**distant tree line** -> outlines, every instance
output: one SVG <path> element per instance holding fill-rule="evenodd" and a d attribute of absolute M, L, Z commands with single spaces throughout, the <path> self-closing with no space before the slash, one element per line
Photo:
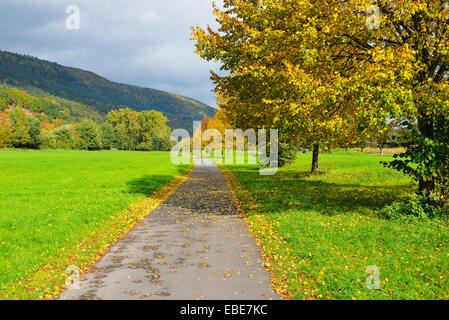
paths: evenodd
<path fill-rule="evenodd" d="M 65 123 L 61 120 L 49 120 L 44 114 L 36 114 L 26 109 L 19 107 L 13 107 L 0 112 L 0 148 L 60 149 L 95 150 L 106 149 L 152 151 L 168 151 L 170 147 L 170 129 L 166 124 L 168 120 L 162 113 L 155 111 L 146 111 L 138 112 L 128 108 L 110 112 L 107 116 L 107 122 L 99 123 L 86 119 L 76 123 Z"/>
<path fill-rule="evenodd" d="M 112 110 L 122 106 L 130 107 L 134 110 L 142 110 L 149 106 L 169 117 L 171 128 L 190 128 L 193 120 L 206 115 L 211 117 L 216 113 L 213 108 L 195 100 L 163 91 L 115 83 L 97 75 L 87 71 L 65 67 L 60 65 L 28 56 L 6 52 L 0 50 L 0 83 L 4 82 L 13 87 L 26 88 L 26 92 L 35 91 L 30 87 L 39 89 L 59 98 L 55 99 L 57 104 L 44 102 L 41 106 L 34 100 L 33 104 L 38 108 L 42 108 L 45 113 L 51 112 L 55 113 L 67 108 L 58 106 L 59 100 L 66 99 L 77 103 L 81 106 L 89 106 L 89 110 L 83 110 L 83 112 L 95 113 L 103 115 Z M 32 110 L 27 105 L 22 106 Z M 94 118 L 88 115 L 89 120 Z"/>

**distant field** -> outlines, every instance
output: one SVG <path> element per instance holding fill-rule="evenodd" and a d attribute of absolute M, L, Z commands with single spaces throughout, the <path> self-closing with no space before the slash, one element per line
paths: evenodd
<path fill-rule="evenodd" d="M 7 296 L 17 286 L 21 286 L 18 281 L 30 276 L 51 259 L 61 255 L 87 237 L 90 233 L 116 214 L 149 195 L 181 173 L 185 168 L 172 165 L 168 153 L 116 152 L 48 151 L 0 151 L 0 298 Z M 125 228 L 127 223 L 132 223 L 132 218 L 121 223 L 117 228 Z M 20 298 L 37 297 L 23 292 Z M 88 251 L 94 248 L 83 248 Z"/>
<path fill-rule="evenodd" d="M 449 299 L 449 227 L 439 222 L 408 224 L 390 221 L 377 216 L 377 211 L 392 202 L 403 198 L 416 189 L 408 178 L 392 170 L 384 168 L 379 162 L 392 156 L 369 155 L 351 151 L 341 151 L 321 156 L 320 170 L 324 174 L 309 176 L 311 154 L 300 154 L 295 164 L 281 169 L 276 176 L 260 176 L 256 166 L 228 166 L 239 182 L 233 182 L 238 197 L 247 213 L 254 232 L 259 238 L 275 276 L 275 285 L 281 290 L 287 289 L 291 298 L 298 299 Z M 377 266 L 380 270 L 380 290 L 367 290 L 365 283 L 369 275 L 365 273 L 367 266 Z"/>
<path fill-rule="evenodd" d="M 383 154 L 386 155 L 390 155 L 403 153 L 407 150 L 404 148 L 386 148 L 383 150 Z M 363 153 L 370 154 L 380 154 L 380 150 L 379 148 L 375 148 L 369 147 L 363 149 Z M 362 152 L 362 149 L 360 148 L 355 148 L 354 151 Z"/>

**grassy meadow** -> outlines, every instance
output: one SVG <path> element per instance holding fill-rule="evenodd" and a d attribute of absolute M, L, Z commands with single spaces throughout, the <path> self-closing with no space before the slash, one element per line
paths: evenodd
<path fill-rule="evenodd" d="M 404 223 L 387 220 L 379 216 L 378 210 L 395 201 L 403 199 L 416 189 L 410 179 L 401 174 L 382 166 L 379 161 L 391 159 L 390 155 L 381 156 L 350 151 L 338 151 L 320 156 L 320 175 L 309 175 L 312 154 L 300 154 L 294 164 L 282 169 L 275 176 L 260 176 L 257 166 L 227 166 L 224 170 L 234 188 L 253 231 L 262 246 L 274 279 L 273 284 L 291 299 L 449 299 L 449 230 L 447 222 L 436 221 L 413 223 Z M 380 290 L 369 290 L 365 287 L 368 275 L 365 270 L 370 266 L 377 266 L 380 270 Z"/>
<path fill-rule="evenodd" d="M 169 153 L 163 152 L 132 152 L 108 151 L 94 152 L 72 151 L 30 151 L 10 150 L 0 152 L 0 298 L 42 298 L 43 287 L 47 287 L 47 293 L 51 291 L 46 284 L 32 290 L 27 287 L 27 280 L 51 261 L 56 265 L 66 259 L 68 255 L 74 255 L 71 261 L 87 263 L 89 258 L 99 248 L 97 243 L 85 244 L 78 250 L 72 250 L 101 229 L 107 234 L 100 237 L 105 244 L 112 241 L 137 220 L 132 212 L 127 216 L 121 212 L 140 201 L 171 181 L 183 171 L 185 167 L 177 167 L 170 162 Z M 104 226 L 108 221 L 117 216 L 120 220 L 115 222 L 115 226 Z"/>
<path fill-rule="evenodd" d="M 409 223 L 387 220 L 378 215 L 378 210 L 395 201 L 405 199 L 416 187 L 408 177 L 380 165 L 379 161 L 391 159 L 391 155 L 364 154 L 354 151 L 337 151 L 320 156 L 320 175 L 309 175 L 311 154 L 299 154 L 295 163 L 279 170 L 275 176 L 260 176 L 256 165 L 229 165 L 222 168 L 232 184 L 252 230 L 261 245 L 276 288 L 286 296 L 293 299 L 449 299 L 449 227 L 447 222 L 437 221 Z M 137 222 L 150 208 L 144 201 L 156 193 L 168 194 L 162 187 L 179 177 L 187 167 L 171 165 L 169 152 L 136 152 L 32 151 L 10 150 L 0 152 L 0 298 L 33 299 L 50 297 L 59 291 L 65 278 L 65 267 L 69 265 L 87 266 L 106 248 Z M 380 290 L 367 290 L 365 283 L 367 266 L 377 266 L 380 270 Z M 140 203 L 139 210 L 133 206 Z"/>

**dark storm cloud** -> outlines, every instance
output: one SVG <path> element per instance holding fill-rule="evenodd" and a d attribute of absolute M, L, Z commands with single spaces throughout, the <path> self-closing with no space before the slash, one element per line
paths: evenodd
<path fill-rule="evenodd" d="M 0 0 L 0 49 L 32 55 L 65 65 L 82 68 L 97 73 L 114 81 L 165 90 L 191 97 L 214 106 L 214 96 L 211 92 L 213 86 L 209 78 L 209 70 L 217 67 L 200 59 L 194 52 L 194 46 L 190 39 L 190 27 L 196 25 L 215 25 L 211 0 L 47 0 Z M 67 5 L 75 5 L 79 7 L 81 15 L 80 30 L 68 30 L 65 25 Z"/>

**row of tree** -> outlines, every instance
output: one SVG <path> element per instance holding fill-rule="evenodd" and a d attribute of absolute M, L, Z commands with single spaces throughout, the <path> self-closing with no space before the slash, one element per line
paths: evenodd
<path fill-rule="evenodd" d="M 26 109 L 16 107 L 0 113 L 0 148 L 12 147 L 16 148 L 49 149 L 66 149 L 95 150 L 106 149 L 152 151 L 170 151 L 170 128 L 166 125 L 167 119 L 162 113 L 154 111 L 146 111 L 138 112 L 128 108 L 110 112 L 107 116 L 107 121 L 101 124 L 86 119 L 78 123 L 64 124 L 61 120 L 47 121 L 41 121 L 37 115 Z"/>
<path fill-rule="evenodd" d="M 291 146 L 314 146 L 313 171 L 318 170 L 318 151 L 323 147 L 354 145 L 385 133 L 392 119 L 399 121 L 399 128 L 408 128 L 407 152 L 396 156 L 395 160 L 387 165 L 410 175 L 419 182 L 419 189 L 428 203 L 445 204 L 449 197 L 449 7 L 446 1 L 403 0 L 399 1 L 367 0 L 348 1 L 326 0 L 274 0 L 264 1 L 242 0 L 224 0 L 223 9 L 213 8 L 219 29 L 193 27 L 193 38 L 196 42 L 197 53 L 206 60 L 221 61 L 222 74 L 211 73 L 217 92 L 223 99 L 221 105 L 232 126 L 244 128 L 278 128 L 282 143 Z"/>
<path fill-rule="evenodd" d="M 57 117 L 61 119 L 61 111 L 73 116 L 73 111 L 72 107 L 76 107 L 76 114 L 88 114 L 87 118 L 95 120 L 94 116 L 104 115 L 116 106 L 126 106 L 139 111 L 145 110 L 147 106 L 151 106 L 155 110 L 161 112 L 169 118 L 172 127 L 181 128 L 189 128 L 194 120 L 204 115 L 214 116 L 214 109 L 195 100 L 170 93 L 153 89 L 114 83 L 91 72 L 66 67 L 25 55 L 17 54 L 0 50 L 0 82 L 4 82 L 12 86 L 24 88 L 33 95 L 37 90 L 50 93 L 55 96 L 50 98 L 58 103 L 42 104 L 32 102 L 36 109 L 40 108 L 46 113 L 58 111 Z M 65 99 L 71 101 L 70 105 L 61 102 Z M 39 96 L 47 94 L 38 91 Z M 21 106 L 28 108 L 26 103 Z"/>

